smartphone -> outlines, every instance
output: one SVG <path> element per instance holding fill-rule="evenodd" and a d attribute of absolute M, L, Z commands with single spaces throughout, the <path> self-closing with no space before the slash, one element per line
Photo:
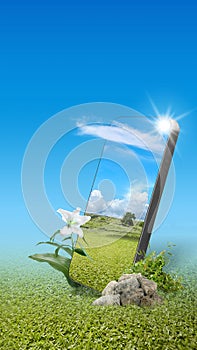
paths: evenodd
<path fill-rule="evenodd" d="M 82 227 L 84 234 L 84 240 L 78 239 L 76 245 L 83 246 L 88 254 L 87 258 L 74 253 L 70 269 L 70 274 L 73 279 L 100 291 L 112 280 L 116 280 L 124 273 L 128 273 L 132 263 L 144 258 L 148 246 L 168 172 L 171 162 L 179 131 L 178 125 L 174 120 L 170 121 L 171 127 L 165 136 L 160 133 L 153 122 L 146 118 L 138 116 L 134 117 L 119 117 L 110 124 L 98 124 L 90 125 L 89 130 L 94 130 L 94 135 L 105 139 L 99 157 L 83 166 L 79 180 L 79 188 L 83 189 L 87 180 L 91 183 L 84 213 L 91 216 L 91 220 Z M 94 167 L 94 175 L 89 179 L 89 175 Z"/>

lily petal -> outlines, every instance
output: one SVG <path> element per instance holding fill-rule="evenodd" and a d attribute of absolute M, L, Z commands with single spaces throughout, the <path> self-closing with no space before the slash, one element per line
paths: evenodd
<path fill-rule="evenodd" d="M 74 215 L 79 215 L 79 214 L 81 210 L 81 208 L 77 207 L 76 210 L 73 211 Z"/>
<path fill-rule="evenodd" d="M 73 232 L 73 228 L 66 226 L 65 226 L 61 229 L 60 230 L 60 234 L 64 236 L 71 235 Z"/>
<path fill-rule="evenodd" d="M 81 228 L 77 226 L 74 226 L 72 230 L 74 231 L 72 232 L 76 234 L 81 238 L 83 238 L 83 232 Z"/>
<path fill-rule="evenodd" d="M 62 218 L 63 221 L 66 222 L 70 220 L 71 220 L 72 216 L 73 213 L 70 213 L 70 212 L 60 208 L 60 209 L 57 210 L 57 212 L 61 214 Z"/>
<path fill-rule="evenodd" d="M 89 216 L 84 216 L 79 215 L 79 214 L 81 210 L 82 209 L 78 208 L 72 212 L 60 208 L 56 211 L 61 214 L 62 218 L 63 221 L 67 223 L 67 225 L 63 227 L 60 231 L 60 234 L 64 236 L 69 235 L 73 234 L 71 233 L 76 233 L 78 236 L 82 238 L 83 236 L 83 232 L 81 228 L 79 227 L 89 221 L 92 218 Z"/>
<path fill-rule="evenodd" d="M 89 221 L 91 218 L 90 216 L 78 216 L 80 217 L 75 217 L 75 221 L 78 225 L 82 225 Z"/>

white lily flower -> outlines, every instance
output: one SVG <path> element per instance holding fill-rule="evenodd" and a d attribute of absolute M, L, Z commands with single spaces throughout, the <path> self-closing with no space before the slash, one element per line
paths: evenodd
<path fill-rule="evenodd" d="M 79 214 L 81 210 L 80 208 L 75 208 L 77 209 L 72 212 L 62 209 L 61 208 L 56 211 L 61 214 L 62 218 L 63 221 L 66 222 L 67 225 L 60 229 L 60 234 L 64 236 L 70 235 L 73 233 L 77 234 L 80 238 L 83 238 L 83 232 L 81 228 L 79 227 L 89 221 L 92 218 L 89 216 L 83 216 L 79 215 Z"/>

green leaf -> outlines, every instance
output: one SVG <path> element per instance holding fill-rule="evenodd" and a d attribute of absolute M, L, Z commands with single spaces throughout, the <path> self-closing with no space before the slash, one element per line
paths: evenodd
<path fill-rule="evenodd" d="M 74 251 L 80 255 L 85 256 L 87 256 L 87 253 L 83 250 L 80 248 L 75 248 Z"/>
<path fill-rule="evenodd" d="M 46 253 L 42 254 L 35 254 L 28 257 L 39 262 L 46 262 L 55 269 L 62 272 L 68 279 L 69 276 L 69 271 L 71 260 L 71 259 L 61 256 L 60 255 L 56 256 L 55 254 L 49 253 Z"/>
<path fill-rule="evenodd" d="M 66 251 L 72 258 L 73 251 L 72 253 L 72 249 L 68 246 L 59 244 L 54 242 L 48 241 L 46 242 L 41 242 L 37 243 L 37 245 L 44 244 L 48 244 L 50 245 L 55 246 L 58 248 L 54 251 L 56 251 L 56 256 L 61 248 L 63 250 Z"/>
<path fill-rule="evenodd" d="M 86 240 L 84 236 L 83 236 L 82 240 L 83 238 L 83 240 L 86 244 L 88 247 L 88 242 Z"/>
<path fill-rule="evenodd" d="M 55 250 L 55 256 L 59 256 L 58 255 L 60 248 L 61 247 L 57 247 Z"/>
<path fill-rule="evenodd" d="M 66 236 L 63 240 L 62 238 L 62 241 L 68 240 L 73 238 L 70 237 L 73 235 L 68 235 L 70 236 Z"/>
<path fill-rule="evenodd" d="M 53 241 L 56 235 L 60 233 L 60 230 L 57 230 L 50 238 L 51 241 Z"/>
<path fill-rule="evenodd" d="M 79 254 L 80 255 L 88 257 L 92 262 L 93 260 L 86 251 L 80 243 L 78 241 L 78 245 L 79 244 L 81 248 L 75 248 L 74 251 L 75 252 Z"/>

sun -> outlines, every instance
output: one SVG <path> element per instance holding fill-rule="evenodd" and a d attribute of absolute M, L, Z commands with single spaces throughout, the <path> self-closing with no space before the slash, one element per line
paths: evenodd
<path fill-rule="evenodd" d="M 180 128 L 178 122 L 180 120 L 189 115 L 192 111 L 189 111 L 178 116 L 174 117 L 174 113 L 171 113 L 171 109 L 169 107 L 167 110 L 165 114 L 161 114 L 155 104 L 149 96 L 149 99 L 155 113 L 155 117 L 153 117 L 155 125 L 156 130 L 161 134 L 164 135 L 169 135 L 170 133 L 171 132 L 180 130 Z"/>
<path fill-rule="evenodd" d="M 171 132 L 172 126 L 172 119 L 168 116 L 159 116 L 157 120 L 156 121 L 156 129 L 160 132 L 158 133 L 165 134 L 169 134 L 170 130 Z"/>

